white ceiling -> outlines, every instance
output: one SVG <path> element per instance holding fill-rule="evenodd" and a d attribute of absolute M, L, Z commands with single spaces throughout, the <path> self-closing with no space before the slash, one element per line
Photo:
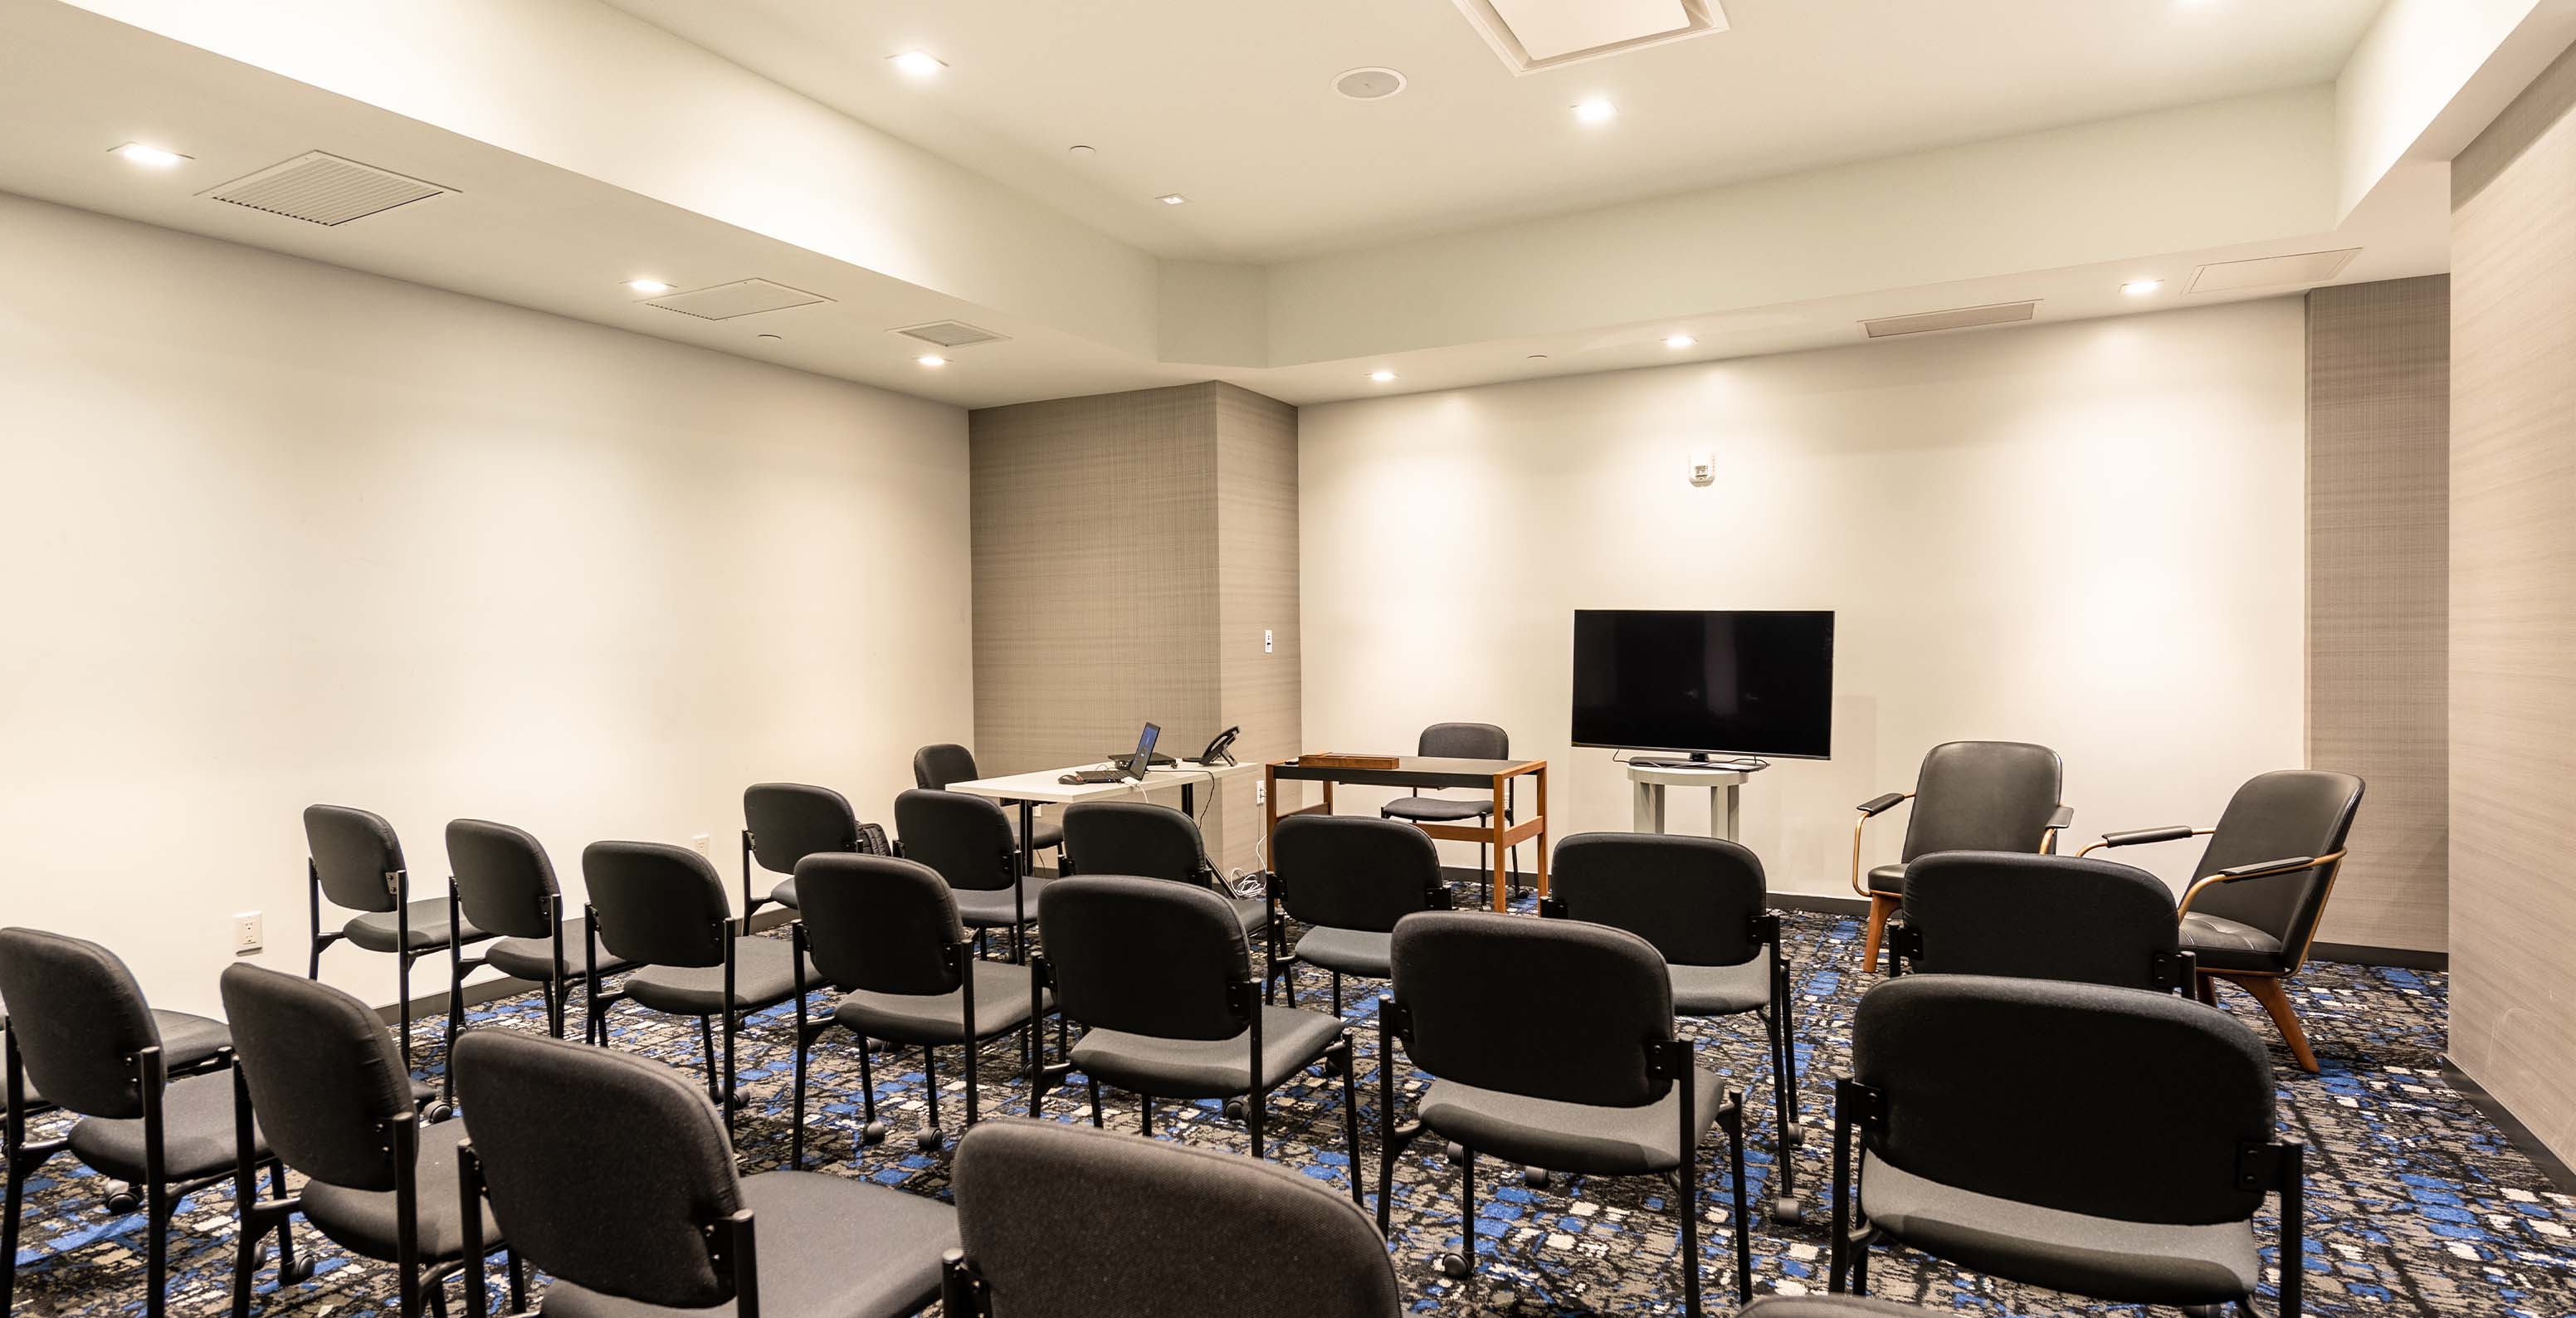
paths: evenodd
<path fill-rule="evenodd" d="M 1128 0 L 1110 4 L 962 3 L 957 0 L 607 0 L 611 4 L 763 75 L 1168 258 L 1271 261 L 2263 91 L 2331 81 L 2381 5 L 2374 0 L 1724 0 L 1730 31 L 1516 78 L 1450 0 Z M 1372 64 L 1399 68 L 1411 85 L 1391 100 L 1350 102 L 1329 86 L 1339 72 Z M 905 77 L 885 57 L 919 48 L 951 66 L 928 81 Z M 1607 125 L 1578 124 L 1568 107 L 1591 96 L 1613 99 L 1620 113 Z M 1153 199 L 1176 191 L 1190 200 L 1175 208 Z"/>

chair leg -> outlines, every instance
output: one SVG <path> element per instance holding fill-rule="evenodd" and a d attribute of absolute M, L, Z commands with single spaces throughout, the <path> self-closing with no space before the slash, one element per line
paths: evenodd
<path fill-rule="evenodd" d="M 1096 1129 L 1103 1128 L 1103 1112 L 1100 1086 L 1096 1079 L 1086 1076 L 1092 1123 Z"/>
<path fill-rule="evenodd" d="M 1701 1259 L 1698 1233 L 1699 1201 L 1699 1182 L 1695 1147 L 1685 1147 L 1677 1174 L 1680 1209 L 1681 1262 L 1686 1318 L 1699 1318 L 1702 1311 L 1701 1286 Z M 1680 1083 L 1693 1083 L 1688 1078 Z"/>
<path fill-rule="evenodd" d="M 721 1090 L 719 1078 L 719 1057 L 713 1034 L 712 1017 L 700 1017 L 702 1054 L 707 1081 L 708 1091 L 712 1100 L 721 1107 L 726 1103 L 726 1097 Z"/>
<path fill-rule="evenodd" d="M 2318 1074 L 2320 1069 L 2296 1012 L 2279 978 L 2274 976 L 2227 976 L 2231 981 L 2250 994 L 2261 1004 L 2272 1019 L 2301 1069 L 2309 1074 Z"/>
<path fill-rule="evenodd" d="M 1774 1079 L 1776 1152 L 1775 1171 L 1778 1181 L 1772 1196 L 1772 1217 L 1775 1222 L 1793 1223 L 1802 1219 L 1801 1207 L 1795 1196 L 1795 1170 L 1792 1152 L 1792 1133 L 1796 1119 L 1790 1079 L 1789 1042 L 1782 1005 L 1775 1001 L 1773 1010 L 1763 1013 L 1771 1044 Z"/>
<path fill-rule="evenodd" d="M 1367 1206 L 1364 1194 L 1362 1165 L 1359 1159 L 1360 1140 L 1358 1107 L 1356 1100 L 1355 1047 L 1347 1033 L 1338 1045 L 1343 1084 L 1345 1151 L 1351 1175 L 1351 1188 L 1354 1204 L 1364 1210 Z"/>
<path fill-rule="evenodd" d="M 0 1155 L 6 1162 L 5 1223 L 0 1223 L 0 1270 L 0 1313 L 13 1312 L 10 1306 L 13 1299 L 26 1174 L 32 1168 L 20 1149 L 22 1122 L 11 1120 L 8 1127 L 5 1153 Z"/>
<path fill-rule="evenodd" d="M 936 1067 L 936 1051 L 934 1047 L 924 1046 L 924 1085 L 928 1106 L 928 1126 L 916 1138 L 917 1147 L 925 1151 L 937 1149 L 943 1141 L 941 1122 L 939 1083 Z"/>
<path fill-rule="evenodd" d="M 400 1029 L 400 1054 L 407 1070 L 413 1063 L 411 1030 L 412 1026 L 411 1002 L 408 987 L 412 958 L 406 953 L 398 952 L 398 994 Z"/>
<path fill-rule="evenodd" d="M 1871 896 L 1864 943 L 1864 970 L 1874 972 L 1880 969 L 1880 954 L 1887 920 L 1902 907 L 1900 898 L 1874 892 Z"/>
<path fill-rule="evenodd" d="M 1468 1149 L 1459 1160 L 1461 1171 L 1461 1214 L 1462 1244 L 1460 1252 L 1442 1259 L 1442 1272 L 1463 1283 L 1473 1276 L 1476 1254 L 1475 1153 Z"/>
<path fill-rule="evenodd" d="M 147 1275 L 146 1318 L 162 1318 L 166 1310 L 168 1231 L 172 1210 L 168 1197 L 170 1186 L 154 1179 L 146 1188 Z"/>
<path fill-rule="evenodd" d="M 1330 972 L 1332 1014 L 1338 1019 L 1344 1015 L 1344 1005 L 1342 975 L 1338 970 Z"/>

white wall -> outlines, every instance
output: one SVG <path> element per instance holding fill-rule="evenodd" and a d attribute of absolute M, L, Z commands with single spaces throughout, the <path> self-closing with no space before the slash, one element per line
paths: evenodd
<path fill-rule="evenodd" d="M 602 837 L 685 841 L 707 832 L 729 877 L 744 785 L 769 778 L 830 783 L 881 819 L 922 742 L 971 739 L 966 423 L 963 411 L 688 347 L 0 194 L 0 560 L 9 582 L 0 675 L 0 920 L 97 938 L 125 956 L 159 1006 L 212 1010 L 230 912 L 266 911 L 269 965 L 301 970 L 306 922 L 302 807 L 326 800 L 380 811 L 403 836 L 417 893 L 443 893 L 445 821 L 479 815 L 530 828 L 577 892 L 581 847 Z M 392 1002 L 392 958 L 333 948 L 324 973 L 374 1003 Z M 425 962 L 415 992 L 444 980 Z"/>
<path fill-rule="evenodd" d="M 1407 750 L 1422 724 L 1443 720 L 1495 721 L 1555 769 L 1556 833 L 1629 827 L 1628 785 L 1605 751 L 1569 749 L 1571 612 L 1591 608 L 1831 608 L 1839 614 L 1833 760 L 1781 763 L 1746 787 L 1744 840 L 1764 858 L 1774 890 L 1847 896 L 1853 805 L 1883 791 L 1909 790 L 1924 750 L 1951 738 L 2038 740 L 2061 751 L 2078 832 L 2210 820 L 2245 776 L 2302 760 L 2304 313 L 2294 298 L 1314 407 L 1300 413 L 1304 743 L 1309 750 Z M 1690 455 L 1713 450 L 1721 477 L 1706 490 L 1687 483 Z M 1872 864 L 1893 858 L 1903 819 L 1873 829 Z M 1676 832 L 1705 827 L 1704 808 L 1675 794 Z M 2175 847 L 2158 868 L 2178 878 L 2192 857 Z M 1344 811 L 1385 794 L 1353 789 Z"/>

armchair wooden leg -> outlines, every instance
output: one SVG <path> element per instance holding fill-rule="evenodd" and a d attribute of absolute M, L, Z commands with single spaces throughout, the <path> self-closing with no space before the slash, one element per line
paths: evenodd
<path fill-rule="evenodd" d="M 1880 952 L 1887 920 L 1901 908 L 1901 898 L 1872 892 L 1865 934 L 1864 957 L 1864 969 L 1874 972 L 1880 968 Z"/>
<path fill-rule="evenodd" d="M 2278 976 L 2224 976 L 2245 990 L 2263 1006 L 2275 1024 L 2300 1067 L 2309 1074 L 2318 1074 L 2319 1066 L 2304 1033 L 2301 1023 Z"/>

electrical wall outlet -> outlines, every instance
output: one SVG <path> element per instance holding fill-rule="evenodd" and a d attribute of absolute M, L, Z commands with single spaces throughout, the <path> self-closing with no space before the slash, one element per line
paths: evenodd
<path fill-rule="evenodd" d="M 1272 630 L 1265 629 L 1263 636 L 1263 650 L 1265 654 L 1274 653 L 1274 635 Z"/>
<path fill-rule="evenodd" d="M 1255 782 L 1255 806 L 1266 805 L 1266 792 L 1267 786 L 1266 782 Z"/>
<path fill-rule="evenodd" d="M 1691 483 L 1698 487 L 1705 487 L 1713 484 L 1715 477 L 1715 461 L 1713 453 L 1702 453 L 1693 458 L 1691 466 Z"/>
<path fill-rule="evenodd" d="M 700 854 L 712 858 L 712 838 L 710 834 L 700 833 L 692 836 L 690 846 Z"/>
<path fill-rule="evenodd" d="M 248 956 L 261 953 L 264 949 L 264 916 L 261 911 L 235 913 L 230 920 L 230 941 L 232 953 L 237 956 Z"/>

